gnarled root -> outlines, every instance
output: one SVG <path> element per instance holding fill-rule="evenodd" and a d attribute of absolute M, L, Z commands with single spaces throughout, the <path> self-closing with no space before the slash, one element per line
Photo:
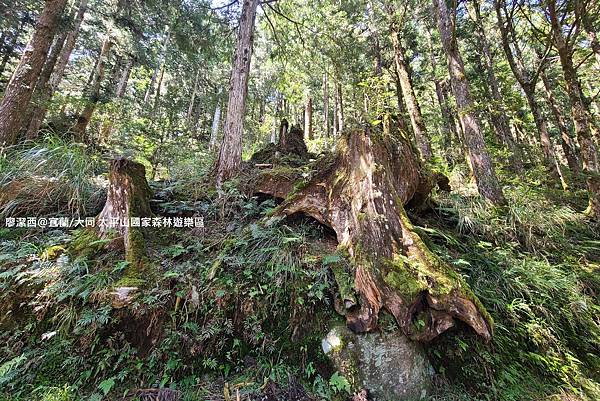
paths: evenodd
<path fill-rule="evenodd" d="M 313 168 L 318 172 L 300 188 L 297 184 L 293 193 L 288 193 L 295 178 L 293 174 L 279 176 L 274 172 L 262 172 L 269 179 L 259 180 L 255 191 L 286 199 L 275 211 L 276 215 L 306 214 L 334 230 L 338 240 L 338 249 L 346 251 L 354 265 L 354 289 L 358 295 L 359 304 L 348 302 L 346 313 L 347 324 L 355 332 L 371 331 L 377 327 L 379 311 L 383 308 L 392 314 L 406 335 L 420 341 L 429 341 L 455 324 L 456 319 L 462 321 L 487 340 L 492 336 L 492 319 L 460 276 L 429 250 L 414 229 L 405 212 L 404 205 L 425 201 L 435 182 L 435 177 L 424 170 L 409 143 L 404 139 L 385 136 L 378 132 L 354 131 L 341 137 L 334 157 L 320 159 Z"/>

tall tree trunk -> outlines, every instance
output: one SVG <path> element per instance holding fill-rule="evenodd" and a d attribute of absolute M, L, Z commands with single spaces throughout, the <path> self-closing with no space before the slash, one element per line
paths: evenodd
<path fill-rule="evenodd" d="M 490 109 L 490 116 L 493 127 L 497 135 L 509 150 L 511 154 L 510 160 L 516 171 L 521 171 L 523 167 L 520 154 L 511 134 L 510 125 L 507 115 L 507 111 L 504 105 L 498 81 L 493 67 L 494 61 L 482 20 L 479 0 L 471 0 L 472 7 L 467 7 L 468 11 L 476 26 L 476 34 L 481 53 L 483 56 L 483 66 L 486 72 L 487 82 L 489 86 L 492 103 Z"/>
<path fill-rule="evenodd" d="M 224 134 L 216 165 L 216 184 L 219 188 L 223 182 L 238 173 L 241 163 L 242 150 L 243 120 L 245 112 L 249 73 L 253 48 L 254 29 L 257 7 L 260 0 L 244 0 L 240 20 L 236 47 L 232 64 L 227 111 L 225 119 Z"/>
<path fill-rule="evenodd" d="M 399 37 L 400 30 L 396 21 L 392 21 L 390 25 L 391 37 L 394 50 L 394 58 L 399 79 L 400 86 L 405 104 L 409 115 L 416 143 L 423 159 L 429 160 L 433 157 L 429 140 L 429 136 L 424 122 L 419 104 L 416 97 L 412 83 L 409 69 L 405 55 L 405 51 Z M 389 8 L 390 18 L 394 19 L 395 10 L 391 7 Z"/>
<path fill-rule="evenodd" d="M 548 14 L 551 25 L 554 45 L 558 53 L 568 96 L 571 104 L 571 112 L 576 135 L 580 146 L 584 172 L 587 176 L 587 180 L 589 196 L 589 206 L 586 212 L 591 218 L 600 219 L 600 181 L 597 149 L 592 139 L 586 106 L 581 96 L 581 88 L 572 57 L 572 44 L 567 41 L 563 33 L 562 19 L 557 15 L 556 0 L 549 0 L 546 2 Z"/>
<path fill-rule="evenodd" d="M 219 99 L 215 108 L 215 109 L 211 126 L 211 134 L 209 144 L 209 149 L 214 150 L 217 142 L 221 113 L 221 104 Z"/>
<path fill-rule="evenodd" d="M 198 87 L 198 84 L 200 76 L 200 69 L 198 69 L 195 79 L 194 84 L 191 95 L 186 118 L 189 121 L 192 115 L 192 113 L 194 106 L 196 96 Z"/>
<path fill-rule="evenodd" d="M 124 97 L 131 71 L 135 62 L 135 56 L 130 55 L 126 64 L 122 72 L 117 88 L 115 95 L 119 99 Z"/>
<path fill-rule="evenodd" d="M 405 117 L 406 113 L 406 106 L 402 92 L 399 75 L 395 63 L 394 64 L 394 74 L 396 95 L 398 114 L 397 119 L 398 129 L 408 137 L 410 137 L 411 132 L 408 124 Z"/>
<path fill-rule="evenodd" d="M 459 117 L 464 131 L 464 139 L 479 192 L 484 198 L 497 205 L 501 205 L 506 203 L 503 193 L 497 178 L 491 158 L 485 146 L 483 134 L 480 128 L 480 123 L 474 113 L 474 104 L 471 98 L 469 84 L 467 80 L 463 61 L 458 47 L 458 43 L 455 35 L 456 9 L 449 10 L 444 0 L 433 0 L 433 5 L 437 15 L 437 21 L 442 43 L 447 57 L 452 90 L 456 99 Z"/>
<path fill-rule="evenodd" d="M 155 68 L 151 77 L 151 80 L 145 94 L 144 99 L 144 105 L 148 104 L 153 93 L 155 84 L 162 66 L 164 59 L 165 58 L 170 37 L 170 32 L 168 26 L 165 29 L 163 41 L 157 64 Z"/>
<path fill-rule="evenodd" d="M 456 123 L 452 113 L 448 98 L 447 82 L 441 82 L 437 75 L 437 63 L 436 56 L 431 37 L 431 35 L 429 27 L 426 31 L 429 49 L 430 61 L 436 96 L 440 110 L 443 124 L 440 128 L 443 140 L 445 151 L 445 156 L 449 166 L 454 164 L 452 148 L 453 139 L 458 138 L 458 134 L 456 131 Z"/>
<path fill-rule="evenodd" d="M 155 116 L 158 109 L 161 95 L 161 90 L 163 82 L 165 70 L 165 63 L 163 63 L 160 71 L 159 78 L 157 83 L 156 92 L 154 99 L 154 103 L 152 109 L 152 116 Z"/>
<path fill-rule="evenodd" d="M 323 76 L 323 109 L 325 125 L 325 137 L 329 137 L 331 133 L 330 132 L 331 126 L 329 112 L 329 92 L 327 74 L 326 72 Z"/>
<path fill-rule="evenodd" d="M 47 104 L 51 99 L 54 93 L 58 88 L 63 76 L 69 58 L 72 51 L 87 9 L 87 0 L 81 0 L 75 18 L 72 23 L 72 29 L 59 37 L 54 45 L 46 62 L 36 88 L 39 93 L 37 103 L 32 111 L 29 124 L 27 131 L 27 138 L 31 139 L 37 137 L 39 131 L 47 113 Z"/>
<path fill-rule="evenodd" d="M 309 138 L 307 139 L 312 140 L 314 139 L 312 119 L 313 117 L 313 110 L 312 99 L 313 98 L 309 97 L 305 105 L 304 122 L 304 127 L 305 135 Z"/>
<path fill-rule="evenodd" d="M 339 100 L 337 94 L 337 84 L 335 84 L 334 87 L 334 94 L 333 99 L 334 97 L 333 118 L 333 137 L 336 138 L 338 137 L 340 133 L 339 126 L 338 111 L 339 113 L 339 104 L 338 106 Z"/>
<path fill-rule="evenodd" d="M 65 7 L 66 0 L 46 0 L 44 8 L 36 25 L 35 30 L 7 87 L 0 105 L 0 146 L 12 145 L 16 142 L 18 134 L 22 127 L 24 115 L 26 111 L 36 84 L 41 72 L 56 31 L 60 17 Z"/>
<path fill-rule="evenodd" d="M 72 29 L 69 33 L 57 62 L 52 76 L 50 82 L 53 91 L 56 91 L 62 79 L 71 54 L 75 46 L 76 40 L 79 34 L 80 29 L 86 13 L 88 5 L 88 0 L 81 0 L 76 18 Z"/>
<path fill-rule="evenodd" d="M 565 120 L 554 96 L 552 90 L 552 85 L 545 73 L 541 72 L 541 76 L 544 86 L 546 97 L 561 135 L 561 146 L 570 169 L 573 174 L 579 174 L 581 171 L 581 164 L 576 151 L 575 145 L 572 140 Z"/>
<path fill-rule="evenodd" d="M 337 118 L 337 123 L 338 135 L 344 132 L 344 114 L 343 99 L 342 86 L 340 82 L 336 82 L 336 97 L 337 99 L 336 104 L 337 110 L 336 114 Z"/>
<path fill-rule="evenodd" d="M 547 170 L 554 179 L 560 178 L 561 174 L 556 164 L 556 156 L 550 138 L 545 120 L 541 113 L 541 110 L 535 96 L 536 86 L 538 78 L 538 71 L 534 72 L 528 70 L 518 43 L 510 38 L 514 33 L 512 21 L 506 13 L 505 6 L 505 0 L 494 0 L 495 7 L 498 25 L 501 35 L 502 46 L 509 65 L 514 75 L 524 92 L 537 129 L 544 159 Z M 511 41 L 515 49 L 516 58 L 511 48 Z M 506 18 L 501 15 L 504 8 Z"/>
<path fill-rule="evenodd" d="M 86 130 L 95 110 L 100 97 L 101 84 L 105 73 L 105 63 L 113 43 L 112 39 L 109 34 L 103 41 L 96 65 L 96 67 L 90 88 L 83 111 L 79 115 L 77 122 L 73 130 L 77 139 L 84 142 Z"/>

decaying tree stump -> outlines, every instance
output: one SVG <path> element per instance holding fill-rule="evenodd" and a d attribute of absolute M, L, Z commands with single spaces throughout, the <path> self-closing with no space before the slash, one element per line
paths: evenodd
<path fill-rule="evenodd" d="M 95 227 L 91 230 L 84 231 L 74 242 L 72 247 L 76 252 L 80 250 L 87 252 L 90 247 L 89 243 L 97 239 L 111 239 L 107 246 L 112 249 L 123 251 L 128 264 L 121 279 L 115 286 L 115 297 L 117 301 L 127 299 L 131 293 L 144 283 L 149 276 L 149 268 L 146 253 L 146 247 L 140 219 L 144 217 L 151 217 L 152 214 L 149 203 L 152 193 L 145 176 L 145 168 L 142 164 L 123 158 L 118 158 L 110 161 L 109 180 L 106 202 L 103 209 L 97 217 Z"/>
<path fill-rule="evenodd" d="M 285 199 L 275 211 L 273 215 L 288 216 L 302 212 L 336 231 L 339 252 L 346 254 L 353 266 L 353 282 L 349 276 L 350 290 L 340 288 L 348 327 L 356 332 L 366 332 L 376 329 L 380 310 L 383 308 L 393 315 L 401 329 L 407 336 L 420 341 L 429 341 L 455 324 L 455 319 L 463 321 L 488 341 L 492 332 L 492 320 L 463 279 L 448 265 L 430 251 L 414 229 L 405 212 L 404 205 L 417 205 L 427 198 L 435 182 L 434 176 L 425 171 L 407 140 L 380 133 L 356 130 L 339 138 L 335 155 L 319 159 L 311 169 L 317 172 L 305 182 L 299 181 L 302 177 L 289 171 L 280 174 L 275 170 L 262 172 L 255 192 Z M 357 295 L 354 301 L 352 291 Z"/>
<path fill-rule="evenodd" d="M 287 156 L 286 164 L 296 167 L 307 162 L 310 155 L 304 141 L 304 134 L 301 128 L 293 126 L 288 130 L 288 124 L 287 120 L 283 119 L 280 128 L 278 143 L 276 144 L 270 143 L 262 149 L 252 155 L 251 162 L 255 164 L 271 163 L 279 161 Z M 288 157 L 291 156 L 293 160 Z"/>

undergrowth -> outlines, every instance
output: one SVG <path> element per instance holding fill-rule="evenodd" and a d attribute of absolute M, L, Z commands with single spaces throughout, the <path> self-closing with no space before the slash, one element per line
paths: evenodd
<path fill-rule="evenodd" d="M 160 263 L 160 277 L 154 286 L 139 295 L 127 309 L 115 309 L 110 304 L 112 288 L 128 265 L 119 254 L 95 245 L 94 251 L 78 257 L 69 254 L 69 245 L 78 232 L 62 230 L 1 229 L 0 239 L 0 401 L 133 399 L 135 389 L 168 388 L 179 391 L 182 400 L 221 400 L 238 392 L 243 399 L 259 399 L 267 394 L 283 401 L 299 394 L 310 400 L 343 400 L 348 397 L 337 375 L 320 351 L 320 341 L 331 320 L 339 320 L 332 307 L 337 285 L 325 261 L 335 248 L 326 229 L 306 219 L 264 221 L 276 202 L 242 195 L 234 182 L 224 186 L 220 194 L 202 189 L 203 174 L 190 175 L 190 181 L 171 181 L 155 186 L 157 197 L 153 205 L 162 215 L 203 214 L 205 229 L 163 229 L 148 237 L 148 256 Z M 445 334 L 427 348 L 436 370 L 436 391 L 430 400 L 594 400 L 599 398 L 600 342 L 599 228 L 581 214 L 582 194 L 576 191 L 558 196 L 553 189 L 517 184 L 504 189 L 510 206 L 495 209 L 468 195 L 437 195 L 438 206 L 426 216 L 411 216 L 430 248 L 460 272 L 496 322 L 492 343 L 486 344 L 461 326 Z"/>
<path fill-rule="evenodd" d="M 100 185 L 95 179 L 102 170 L 104 163 L 96 156 L 89 154 L 82 144 L 71 143 L 57 137 L 48 136 L 40 143 L 32 144 L 28 143 L 7 149 L 0 157 L 0 216 L 44 216 L 62 213 L 72 216 L 93 214 L 103 203 L 105 195 Z"/>

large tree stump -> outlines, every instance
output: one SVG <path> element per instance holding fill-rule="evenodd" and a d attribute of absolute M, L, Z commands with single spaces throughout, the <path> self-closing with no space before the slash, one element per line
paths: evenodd
<path fill-rule="evenodd" d="M 404 205 L 417 204 L 426 199 L 434 184 L 434 176 L 424 170 L 409 143 L 405 139 L 385 136 L 379 132 L 354 131 L 339 138 L 336 154 L 319 160 L 313 168 L 317 172 L 302 185 L 297 184 L 298 175 L 263 172 L 265 179 L 257 181 L 257 192 L 285 199 L 273 214 L 287 216 L 300 213 L 310 216 L 334 230 L 338 241 L 338 251 L 347 254 L 354 267 L 354 290 L 358 296 L 358 302 L 344 302 L 348 327 L 356 332 L 373 331 L 377 326 L 379 312 L 383 308 L 393 315 L 404 334 L 418 341 L 429 341 L 455 324 L 457 318 L 487 340 L 492 333 L 492 320 L 462 278 L 448 265 L 430 251 L 414 229 L 405 212 Z"/>
<path fill-rule="evenodd" d="M 141 224 L 133 224 L 132 218 L 152 217 L 152 212 L 150 206 L 150 200 L 152 192 L 147 182 L 145 168 L 142 164 L 123 158 L 111 160 L 109 175 L 109 184 L 105 206 L 98 216 L 96 225 L 100 238 L 112 237 L 116 233 L 117 235 L 110 245 L 124 250 L 126 260 L 130 263 L 124 275 L 129 281 L 142 280 L 146 262 L 146 247 Z M 117 226 L 113 227 L 111 222 L 118 222 Z"/>
<path fill-rule="evenodd" d="M 140 218 L 152 216 L 149 202 L 152 194 L 145 175 L 145 168 L 142 164 L 123 158 L 118 158 L 110 161 L 109 182 L 106 202 L 103 209 L 97 217 L 95 227 L 82 232 L 74 241 L 71 248 L 73 253 L 88 253 L 93 247 L 89 244 L 98 243 L 97 239 L 103 239 L 110 240 L 106 246 L 114 250 L 123 251 L 128 264 L 121 278 L 115 286 L 115 304 L 123 304 L 137 288 L 143 285 L 151 274 L 146 252 L 146 246 Z"/>

